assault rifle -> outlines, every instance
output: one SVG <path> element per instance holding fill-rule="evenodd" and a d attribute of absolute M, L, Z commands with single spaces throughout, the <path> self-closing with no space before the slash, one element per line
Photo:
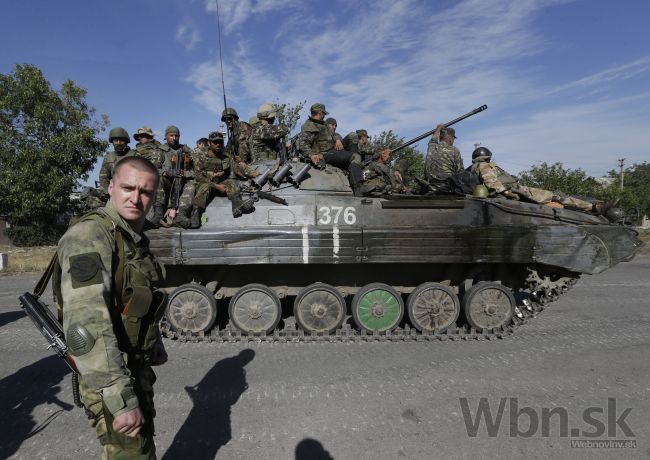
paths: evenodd
<path fill-rule="evenodd" d="M 172 169 L 171 176 L 173 177 L 172 192 L 170 199 L 170 208 L 174 209 L 178 208 L 183 186 L 183 180 L 185 176 L 185 172 L 189 166 L 191 159 L 189 155 L 185 153 L 181 153 L 183 159 L 179 161 L 178 155 L 174 153 L 171 158 Z"/>
<path fill-rule="evenodd" d="M 421 140 L 432 135 L 436 131 L 435 127 L 434 129 L 429 131 L 414 138 L 402 144 L 391 150 L 391 154 L 392 154 Z M 483 105 L 451 121 L 444 124 L 444 127 L 447 128 L 467 118 L 483 111 L 487 109 L 487 105 Z"/>
<path fill-rule="evenodd" d="M 20 302 L 22 307 L 31 320 L 44 337 L 49 344 L 47 348 L 51 349 L 65 361 L 68 366 L 74 373 L 78 373 L 76 364 L 65 341 L 64 333 L 61 325 L 48 307 L 43 303 L 32 293 L 27 292 L 19 297 Z"/>

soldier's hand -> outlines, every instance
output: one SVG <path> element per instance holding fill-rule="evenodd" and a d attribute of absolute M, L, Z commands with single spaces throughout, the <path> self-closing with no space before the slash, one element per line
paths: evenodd
<path fill-rule="evenodd" d="M 338 150 L 343 150 L 344 148 L 344 147 L 340 139 L 336 139 L 335 144 L 335 149 Z"/>
<path fill-rule="evenodd" d="M 115 431 L 126 435 L 132 438 L 136 437 L 145 421 L 144 415 L 139 407 L 137 408 L 123 413 L 115 417 L 112 426 Z"/>
<path fill-rule="evenodd" d="M 184 169 L 183 171 L 182 169 L 178 171 L 178 175 L 179 177 L 183 177 L 184 175 Z"/>
<path fill-rule="evenodd" d="M 435 129 L 434 135 L 439 135 L 441 129 L 445 128 L 445 125 L 443 124 L 438 124 Z"/>
<path fill-rule="evenodd" d="M 519 200 L 519 196 L 515 193 L 509 190 L 505 190 L 507 191 L 503 192 L 503 195 L 510 199 Z"/>

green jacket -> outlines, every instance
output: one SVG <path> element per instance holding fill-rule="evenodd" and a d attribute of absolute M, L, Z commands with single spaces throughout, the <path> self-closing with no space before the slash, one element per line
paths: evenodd
<path fill-rule="evenodd" d="M 55 297 L 63 312 L 63 327 L 67 341 L 80 373 L 80 383 L 89 389 L 100 393 L 105 407 L 114 416 L 138 407 L 139 401 L 134 391 L 133 376 L 150 359 L 153 345 L 159 338 L 158 323 L 164 310 L 164 295 L 153 292 L 164 275 L 163 269 L 149 252 L 147 238 L 133 231 L 110 204 L 84 217 L 67 231 L 58 243 L 57 254 L 60 272 L 52 278 Z M 86 331 L 90 339 L 79 341 L 79 331 Z M 114 262 L 123 257 L 124 263 Z"/>

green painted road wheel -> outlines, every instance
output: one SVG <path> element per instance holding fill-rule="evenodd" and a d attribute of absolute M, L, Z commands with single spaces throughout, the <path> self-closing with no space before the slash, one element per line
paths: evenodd
<path fill-rule="evenodd" d="M 372 283 L 365 286 L 355 294 L 352 303 L 352 311 L 354 320 L 359 328 L 368 332 L 393 330 L 398 326 L 402 319 L 404 311 L 404 305 L 400 294 L 387 284 L 381 283 Z"/>

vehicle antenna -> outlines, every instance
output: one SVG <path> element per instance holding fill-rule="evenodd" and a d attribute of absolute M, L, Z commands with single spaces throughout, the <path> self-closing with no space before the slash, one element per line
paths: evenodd
<path fill-rule="evenodd" d="M 222 53 L 221 30 L 220 24 L 219 5 L 219 0 L 215 0 L 216 4 L 216 9 L 218 32 L 218 36 L 219 56 L 221 76 L 222 89 L 224 106 L 224 111 L 228 109 L 227 103 L 225 87 L 224 77 Z M 226 125 L 228 133 L 228 140 L 232 137 L 231 131 L 227 124 Z"/>

